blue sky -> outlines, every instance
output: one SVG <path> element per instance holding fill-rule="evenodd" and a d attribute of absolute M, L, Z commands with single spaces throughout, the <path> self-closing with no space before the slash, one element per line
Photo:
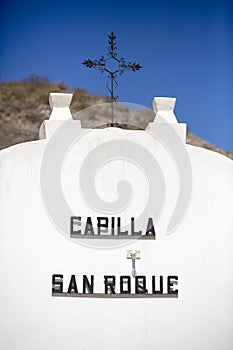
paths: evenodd
<path fill-rule="evenodd" d="M 117 91 L 121 101 L 139 104 L 150 107 L 154 96 L 177 97 L 177 102 L 175 111 L 179 121 L 186 122 L 190 131 L 223 148 L 233 152 L 233 2 L 228 0 L 194 1 L 173 1 L 169 0 L 149 1 L 68 1 L 50 1 L 2 0 L 1 5 L 0 58 L 0 81 L 19 80 L 28 76 L 32 73 L 49 77 L 53 82 L 64 81 L 70 88 L 74 87 L 87 89 L 90 93 L 109 94 L 106 90 L 106 77 L 97 71 L 85 68 L 81 63 L 86 58 L 99 58 L 107 53 L 107 36 L 113 31 L 117 36 L 118 57 L 123 57 L 129 61 L 135 60 L 143 66 L 142 70 L 136 73 L 128 72 L 118 80 L 119 85 Z"/>

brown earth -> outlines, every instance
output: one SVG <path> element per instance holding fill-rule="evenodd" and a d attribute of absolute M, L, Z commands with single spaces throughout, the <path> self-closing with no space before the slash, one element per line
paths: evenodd
<path fill-rule="evenodd" d="M 106 125 L 110 118 L 110 109 L 106 111 L 106 107 L 97 110 L 91 109 L 89 113 L 77 112 L 83 110 L 84 108 L 107 102 L 107 98 L 99 95 L 90 95 L 85 89 L 67 89 L 67 86 L 63 83 L 52 84 L 47 78 L 43 78 L 36 76 L 32 76 L 20 82 L 8 82 L 0 83 L 0 150 L 14 144 L 27 141 L 37 140 L 38 136 L 39 128 L 44 119 L 48 119 L 51 112 L 48 100 L 49 92 L 71 92 L 74 94 L 71 107 L 71 110 L 74 117 L 80 119 L 83 127 L 98 127 L 101 125 Z M 152 120 L 154 116 L 153 111 L 130 111 L 126 108 L 119 107 L 114 111 L 117 120 L 123 128 L 127 128 L 131 125 L 137 125 L 137 128 L 145 128 L 148 122 Z M 187 143 L 215 151 L 233 159 L 233 153 L 223 150 L 193 134 L 188 131 L 187 139 Z"/>

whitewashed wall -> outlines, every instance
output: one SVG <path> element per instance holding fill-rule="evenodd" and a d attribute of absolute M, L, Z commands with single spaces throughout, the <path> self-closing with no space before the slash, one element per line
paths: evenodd
<path fill-rule="evenodd" d="M 168 236 L 164 234 L 167 219 L 177 193 L 176 179 L 171 175 L 172 165 L 167 158 L 164 162 L 165 171 L 167 166 L 168 199 L 164 213 L 156 226 L 157 237 L 156 241 L 137 241 L 128 246 L 110 250 L 91 249 L 77 244 L 63 236 L 52 224 L 43 205 L 40 190 L 40 163 L 47 140 L 41 140 L 13 146 L 0 152 L 0 274 L 1 278 L 0 299 L 0 343 L 2 349 L 51 350 L 139 349 L 230 350 L 233 345 L 233 280 L 233 257 L 232 253 L 233 233 L 232 209 L 233 205 L 233 161 L 217 153 L 189 145 L 186 146 L 191 160 L 193 172 L 193 193 L 189 209 L 182 223 L 174 233 Z M 51 278 L 54 273 L 64 274 L 65 289 L 67 289 L 70 275 L 75 274 L 81 287 L 81 276 L 94 274 L 99 281 L 99 289 L 103 284 L 103 275 L 131 275 L 131 262 L 125 258 L 127 249 L 137 249 L 141 251 L 141 258 L 136 264 L 138 275 L 179 275 L 179 299 L 112 299 L 58 298 L 51 296 Z M 108 137 L 118 137 L 143 141 L 144 131 L 129 131 L 112 128 L 96 131 L 101 139 Z M 64 188 L 71 204 L 75 202 L 67 181 L 68 172 L 64 176 Z M 157 156 L 163 159 L 163 150 L 156 148 Z M 139 207 L 144 203 L 136 201 Z M 135 177 L 131 172 L 133 183 Z"/>

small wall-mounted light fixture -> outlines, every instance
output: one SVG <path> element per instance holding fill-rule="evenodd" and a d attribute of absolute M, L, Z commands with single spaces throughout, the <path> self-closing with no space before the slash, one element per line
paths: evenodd
<path fill-rule="evenodd" d="M 136 271 L 136 265 L 135 263 L 136 259 L 140 259 L 140 251 L 138 250 L 128 250 L 127 253 L 127 259 L 131 259 L 132 261 L 132 276 L 135 278 L 137 274 Z"/>

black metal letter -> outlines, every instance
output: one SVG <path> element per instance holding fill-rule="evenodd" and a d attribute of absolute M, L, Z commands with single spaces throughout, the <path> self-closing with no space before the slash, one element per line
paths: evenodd
<path fill-rule="evenodd" d="M 155 231 L 154 227 L 153 220 L 154 219 L 150 218 L 149 217 L 146 231 L 146 235 L 153 236 L 155 236 Z"/>
<path fill-rule="evenodd" d="M 131 217 L 131 234 L 134 235 L 138 235 L 136 236 L 141 235 L 142 235 L 142 231 L 138 231 L 138 232 L 133 230 L 135 229 L 134 225 L 134 217 Z"/>
<path fill-rule="evenodd" d="M 146 288 L 146 276 L 136 276 L 135 279 L 135 293 L 138 294 L 145 294 L 149 291 Z"/>
<path fill-rule="evenodd" d="M 53 274 L 52 277 L 52 293 L 63 293 L 63 275 L 61 274 Z"/>
<path fill-rule="evenodd" d="M 174 284 L 175 285 L 178 285 L 178 276 L 168 276 L 167 281 L 167 290 L 168 294 L 176 294 L 177 296 L 178 292 L 178 289 L 173 289 Z"/>
<path fill-rule="evenodd" d="M 113 217 L 111 217 L 111 234 L 114 235 L 115 231 L 115 218 Z"/>
<path fill-rule="evenodd" d="M 86 225 L 84 234 L 87 235 L 94 235 L 94 232 L 92 222 L 91 217 L 87 217 Z"/>
<path fill-rule="evenodd" d="M 121 233 L 121 219 L 119 216 L 117 219 L 117 234 L 120 235 L 128 235 L 128 231 L 122 231 Z"/>
<path fill-rule="evenodd" d="M 70 283 L 68 288 L 68 292 L 66 293 L 78 293 L 78 289 L 77 287 L 75 275 L 71 275 Z"/>
<path fill-rule="evenodd" d="M 163 276 L 160 276 L 160 286 L 159 290 L 156 290 L 155 276 L 152 276 L 152 294 L 163 294 Z"/>
<path fill-rule="evenodd" d="M 102 233 L 107 233 L 108 231 L 108 217 L 97 217 L 97 223 L 98 231 L 98 235 L 100 235 Z M 106 222 L 102 223 L 101 222 L 102 220 Z M 103 228 L 105 229 L 100 229 Z"/>
<path fill-rule="evenodd" d="M 80 226 L 81 226 L 80 220 L 81 222 L 81 217 L 72 216 L 70 219 L 70 234 L 72 238 L 72 235 L 77 234 L 81 234 L 81 230 L 79 230 L 75 231 L 74 228 L 75 225 Z"/>
<path fill-rule="evenodd" d="M 120 293 L 123 294 L 131 294 L 131 277 L 129 276 L 120 276 Z M 127 285 L 127 289 L 125 291 L 124 289 L 124 285 Z"/>
<path fill-rule="evenodd" d="M 83 275 L 83 293 L 85 294 L 87 290 L 87 293 L 93 294 L 94 286 L 94 275 L 91 275 L 91 281 L 90 283 L 86 275 Z"/>
<path fill-rule="evenodd" d="M 116 280 L 115 276 L 104 276 L 105 290 L 105 294 L 115 294 L 115 280 Z M 111 291 L 110 292 L 110 293 L 107 292 Z"/>

